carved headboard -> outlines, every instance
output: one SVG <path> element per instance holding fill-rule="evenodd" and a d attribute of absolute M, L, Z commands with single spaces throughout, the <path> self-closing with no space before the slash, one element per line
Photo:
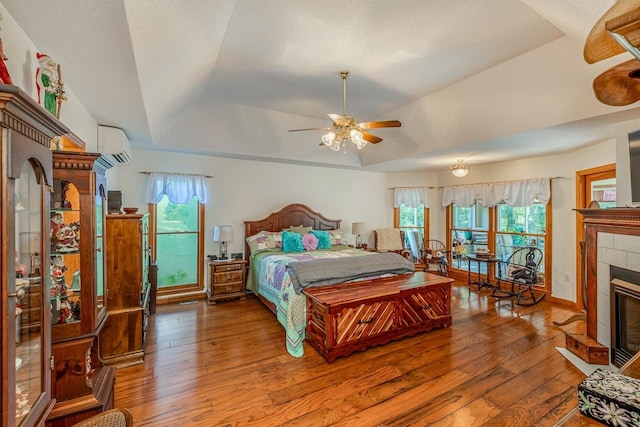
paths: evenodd
<path fill-rule="evenodd" d="M 263 219 L 252 221 L 244 221 L 245 229 L 244 238 L 251 236 L 261 231 L 279 232 L 292 226 L 310 226 L 316 230 L 326 230 L 339 229 L 341 220 L 337 220 L 329 219 L 323 215 L 303 204 L 296 203 L 285 206 L 280 211 L 272 213 Z M 245 260 L 249 261 L 250 255 L 250 249 L 245 240 Z"/>

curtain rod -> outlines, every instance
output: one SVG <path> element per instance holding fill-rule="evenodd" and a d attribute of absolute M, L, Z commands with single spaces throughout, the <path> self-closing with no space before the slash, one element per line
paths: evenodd
<path fill-rule="evenodd" d="M 464 184 L 445 185 L 436 187 L 437 188 L 453 187 L 460 186 L 469 185 L 488 184 L 492 184 L 505 183 L 510 182 L 525 181 L 533 179 L 542 179 L 547 178 L 551 180 L 558 179 L 568 179 L 568 177 L 562 176 L 556 176 L 554 177 L 545 177 L 533 178 L 510 180 L 491 181 L 485 182 L 480 182 Z"/>
<path fill-rule="evenodd" d="M 410 188 L 423 188 L 432 189 L 437 188 L 439 187 L 431 186 L 400 186 L 396 187 L 390 187 L 387 189 L 393 189 Z"/>
<path fill-rule="evenodd" d="M 139 171 L 139 173 L 148 175 L 152 173 L 166 174 L 171 175 L 175 175 L 194 176 L 199 176 L 207 178 L 212 178 L 214 177 L 209 175 L 193 174 L 184 173 L 166 172 L 157 172 L 143 171 Z"/>

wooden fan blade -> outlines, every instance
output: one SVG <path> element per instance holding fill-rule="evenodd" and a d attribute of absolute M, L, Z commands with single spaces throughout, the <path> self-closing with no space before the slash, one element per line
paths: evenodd
<path fill-rule="evenodd" d="M 308 128 L 304 129 L 291 129 L 287 131 L 289 132 L 308 131 L 313 130 L 330 130 L 333 128 Z"/>
<path fill-rule="evenodd" d="M 609 69 L 596 78 L 593 83 L 593 87 L 596 98 L 601 102 L 608 105 L 617 106 L 622 106 L 631 104 L 640 100 L 640 60 L 632 59 Z"/>
<path fill-rule="evenodd" d="M 348 123 L 348 119 L 351 117 L 332 113 L 328 113 L 330 114 L 327 114 L 331 119 L 337 126 L 346 126 Z"/>
<path fill-rule="evenodd" d="M 359 123 L 358 126 L 363 129 L 383 128 L 390 127 L 401 127 L 401 122 L 397 120 L 390 120 L 388 121 L 381 121 L 367 122 Z"/>
<path fill-rule="evenodd" d="M 633 10 L 639 7 L 637 0 L 619 0 L 614 3 L 612 7 L 605 12 L 596 23 L 591 30 L 585 42 L 583 53 L 584 58 L 586 62 L 592 64 L 626 51 L 608 32 L 606 28 L 607 22 Z M 628 41 L 636 47 L 640 42 L 640 37 L 631 37 Z"/>
<path fill-rule="evenodd" d="M 378 143 L 382 141 L 382 138 L 380 138 L 370 133 L 364 131 L 362 132 L 363 136 L 363 139 L 370 143 L 374 144 Z"/>

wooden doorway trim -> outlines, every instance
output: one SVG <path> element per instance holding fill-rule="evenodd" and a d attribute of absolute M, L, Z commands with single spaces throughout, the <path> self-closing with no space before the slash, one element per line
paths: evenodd
<path fill-rule="evenodd" d="M 592 181 L 616 177 L 616 164 L 614 163 L 576 172 L 576 209 L 582 209 L 588 207 L 590 200 L 587 200 Z M 576 214 L 576 307 L 581 310 L 585 309 L 583 301 L 583 288 L 581 285 L 584 279 L 583 262 L 583 257 L 581 244 L 584 240 L 584 227 L 582 215 Z"/>

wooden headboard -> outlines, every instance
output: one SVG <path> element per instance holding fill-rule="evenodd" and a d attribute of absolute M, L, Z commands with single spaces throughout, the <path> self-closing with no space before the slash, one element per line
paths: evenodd
<path fill-rule="evenodd" d="M 285 206 L 280 211 L 272 213 L 263 219 L 252 221 L 244 221 L 245 229 L 244 238 L 251 236 L 261 231 L 279 232 L 292 226 L 310 226 L 315 230 L 326 230 L 339 229 L 341 220 L 332 220 L 315 211 L 303 204 L 296 203 Z M 250 249 L 245 239 L 245 259 L 249 261 L 250 253 Z"/>

